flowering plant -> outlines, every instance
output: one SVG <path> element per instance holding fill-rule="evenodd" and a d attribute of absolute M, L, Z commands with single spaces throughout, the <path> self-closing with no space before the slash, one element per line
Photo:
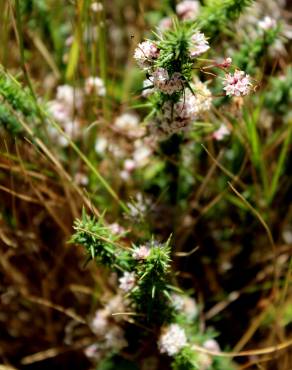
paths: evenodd
<path fill-rule="evenodd" d="M 195 300 L 184 293 L 175 284 L 175 279 L 171 275 L 171 255 L 170 238 L 164 243 L 160 243 L 152 239 L 139 246 L 133 244 L 131 248 L 127 248 L 122 242 L 124 235 L 113 233 L 112 228 L 106 225 L 104 218 L 96 219 L 88 216 L 84 211 L 82 219 L 75 222 L 75 233 L 70 241 L 83 245 L 88 252 L 88 259 L 92 259 L 106 266 L 118 276 L 116 296 L 102 309 L 97 311 L 90 325 L 93 331 L 99 339 L 97 343 L 91 345 L 84 350 L 87 356 L 94 359 L 107 359 L 122 350 L 127 352 L 127 347 L 130 349 L 137 340 L 141 343 L 149 341 L 149 337 L 157 343 L 157 348 L 160 353 L 170 356 L 173 368 L 179 370 L 200 368 L 205 369 L 213 364 L 212 358 L 204 353 L 204 348 L 220 353 L 220 348 L 216 341 L 211 339 L 214 335 L 211 331 L 201 332 L 194 330 L 198 324 L 198 308 Z M 216 359 L 213 369 L 226 370 L 228 365 L 231 370 L 232 365 L 223 360 Z M 203 352 L 196 352 L 192 347 L 192 342 L 202 346 Z M 139 328 L 147 325 L 147 330 L 142 335 Z M 133 316 L 134 320 L 127 322 L 128 315 Z"/>
<path fill-rule="evenodd" d="M 182 24 L 174 18 L 172 27 L 157 35 L 157 41 L 148 40 L 139 44 L 135 50 L 134 57 L 139 67 L 146 71 L 147 78 L 144 82 L 143 96 L 147 98 L 152 108 L 148 118 L 150 129 L 154 137 L 159 136 L 163 139 L 175 134 L 190 130 L 194 122 L 205 112 L 211 109 L 212 103 L 212 94 L 205 84 L 194 75 L 196 68 L 204 71 L 199 57 L 207 52 L 211 46 L 203 33 L 198 30 L 196 24 L 186 22 Z M 226 96 L 241 96 L 246 95 L 250 92 L 252 84 L 249 76 L 242 71 L 236 69 L 234 74 L 226 73 L 223 83 Z M 227 71 L 232 64 L 232 58 L 226 58 L 223 63 L 215 63 L 214 67 Z"/>

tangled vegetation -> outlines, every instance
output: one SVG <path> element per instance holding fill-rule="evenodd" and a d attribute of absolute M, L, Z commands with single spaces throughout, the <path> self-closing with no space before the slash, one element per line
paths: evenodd
<path fill-rule="evenodd" d="M 0 3 L 0 227 L 0 369 L 149 370 L 291 370 L 292 326 L 292 222 L 291 101 L 292 97 L 291 36 L 289 1 L 281 0 L 140 0 L 61 0 L 9 0 Z"/>

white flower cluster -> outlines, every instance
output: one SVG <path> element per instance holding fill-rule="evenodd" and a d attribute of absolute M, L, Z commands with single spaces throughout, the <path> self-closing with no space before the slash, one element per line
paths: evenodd
<path fill-rule="evenodd" d="M 79 89 L 75 89 L 71 86 L 67 85 L 62 85 L 57 88 L 56 99 L 49 102 L 48 105 L 48 111 L 52 116 L 55 121 L 59 124 L 69 138 L 72 140 L 76 139 L 80 134 L 80 124 L 78 120 L 74 118 L 74 109 L 80 109 L 83 103 L 81 91 Z M 59 145 L 63 147 L 68 147 L 68 142 L 67 138 L 61 135 L 54 126 L 50 125 L 48 127 L 48 132 L 51 138 Z"/>
<path fill-rule="evenodd" d="M 131 219 L 135 220 L 136 222 L 142 219 L 144 219 L 147 213 L 151 207 L 151 200 L 148 198 L 144 197 L 141 193 L 137 193 L 136 197 L 130 202 L 127 203 L 127 207 L 129 208 L 129 214 L 125 215 Z"/>
<path fill-rule="evenodd" d="M 144 127 L 140 125 L 140 120 L 138 115 L 132 112 L 126 112 L 116 117 L 116 118 L 114 122 L 114 128 L 118 131 L 128 136 L 133 137 L 138 137 L 136 138 L 143 136 L 145 133 L 145 129 Z"/>
<path fill-rule="evenodd" d="M 265 16 L 263 19 L 258 22 L 258 24 L 259 28 L 265 31 L 267 31 L 271 29 L 273 29 L 277 27 L 277 21 L 274 19 L 268 16 Z"/>
<path fill-rule="evenodd" d="M 221 124 L 219 128 L 212 134 L 213 138 L 217 141 L 222 141 L 225 137 L 230 135 L 230 131 L 226 125 L 225 124 Z"/>
<path fill-rule="evenodd" d="M 215 339 L 210 339 L 206 340 L 203 344 L 203 347 L 210 351 L 216 352 L 220 352 L 220 347 L 218 343 Z"/>
<path fill-rule="evenodd" d="M 196 120 L 202 113 L 210 109 L 212 100 L 211 93 L 203 83 L 199 82 L 193 86 L 194 94 L 188 90 L 177 103 L 173 103 L 170 101 L 165 102 L 161 110 L 160 115 L 158 115 L 152 123 L 150 127 L 154 135 L 158 135 L 162 137 L 166 137 L 172 134 L 188 130 L 192 122 Z"/>
<path fill-rule="evenodd" d="M 84 93 L 81 88 L 75 88 L 69 85 L 61 85 L 57 87 L 56 98 L 48 103 L 48 111 L 54 119 L 61 127 L 70 140 L 76 140 L 81 134 L 81 125 L 79 120 L 75 116 L 75 111 L 77 112 L 81 110 L 84 102 Z M 84 90 L 87 95 L 94 93 L 99 96 L 103 96 L 107 93 L 102 79 L 98 77 L 90 77 L 85 80 Z M 48 132 L 51 138 L 59 145 L 63 147 L 67 147 L 69 143 L 68 139 L 60 134 L 58 130 L 53 125 L 48 125 Z"/>
<path fill-rule="evenodd" d="M 102 309 L 97 310 L 90 324 L 91 331 L 98 337 L 98 342 L 91 345 L 86 348 L 84 352 L 86 356 L 92 359 L 97 360 L 102 358 L 111 350 L 118 351 L 127 346 L 128 344 L 125 338 L 124 334 L 124 330 L 119 326 L 115 315 L 113 318 L 112 314 L 116 312 L 124 312 L 124 300 L 122 296 L 117 295 L 110 299 L 107 305 Z"/>
<path fill-rule="evenodd" d="M 146 70 L 152 67 L 154 60 L 158 58 L 159 54 L 159 50 L 156 45 L 152 42 L 147 40 L 139 44 L 134 53 L 134 58 L 139 66 L 141 68 Z"/>
<path fill-rule="evenodd" d="M 123 276 L 119 278 L 119 288 L 125 292 L 129 292 L 135 287 L 136 281 L 136 277 L 134 272 L 126 272 L 128 271 L 124 272 Z"/>
<path fill-rule="evenodd" d="M 91 77 L 93 76 L 89 77 L 85 80 L 85 90 L 86 94 L 91 95 L 89 94 L 94 94 L 98 96 L 105 96 L 106 94 L 106 89 L 104 83 L 102 79 L 98 77 Z"/>
<path fill-rule="evenodd" d="M 166 69 L 162 68 L 158 68 L 153 72 L 152 76 L 152 80 L 154 87 L 166 94 L 171 95 L 174 93 L 182 90 L 184 85 L 183 84 L 183 80 L 181 74 L 178 72 L 174 72 L 170 78 L 168 72 Z"/>
<path fill-rule="evenodd" d="M 170 95 L 183 90 L 184 86 L 184 79 L 180 72 L 175 72 L 171 74 L 163 67 L 154 68 L 154 62 L 159 56 L 159 51 L 156 45 L 152 42 L 148 41 L 144 41 L 138 45 L 134 53 L 134 57 L 139 67 L 147 71 L 149 75 L 148 79 L 144 81 L 142 96 L 147 97 L 157 89 L 165 94 Z M 191 58 L 197 57 L 205 52 L 209 49 L 209 45 L 203 33 L 197 32 L 192 35 L 191 40 L 189 53 Z M 194 3 L 191 0 L 190 3 Z"/>
<path fill-rule="evenodd" d="M 186 0 L 177 4 L 176 8 L 176 12 L 180 19 L 185 20 L 193 20 L 198 16 L 200 8 L 200 4 L 198 1 L 194 0 Z"/>
<path fill-rule="evenodd" d="M 69 85 L 59 85 L 57 89 L 56 98 L 57 102 L 62 103 L 67 106 L 67 107 L 71 112 L 75 105 L 78 110 L 81 107 L 83 102 L 82 99 L 81 91 L 77 88 L 75 88 Z"/>
<path fill-rule="evenodd" d="M 108 317 L 109 319 L 109 314 L 108 310 L 104 309 L 101 309 L 97 311 L 96 312 L 91 323 L 91 328 L 92 330 L 95 334 L 100 336 L 105 334 L 107 330 L 109 325 L 110 325 L 109 322 Z"/>
<path fill-rule="evenodd" d="M 125 301 L 123 295 L 114 295 L 108 302 L 105 307 L 96 311 L 92 320 L 91 321 L 90 326 L 92 330 L 95 334 L 100 336 L 104 335 L 111 325 L 116 324 L 117 318 L 119 316 L 114 316 L 115 320 L 114 322 L 112 313 L 123 312 L 125 309 Z"/>
<path fill-rule="evenodd" d="M 196 33 L 192 35 L 191 40 L 192 42 L 190 52 L 192 58 L 197 57 L 202 54 L 206 52 L 210 47 L 208 42 L 204 34 L 200 32 L 196 32 Z"/>
<path fill-rule="evenodd" d="M 95 150 L 97 154 L 105 158 L 107 152 L 114 156 L 117 161 L 121 163 L 120 178 L 124 181 L 130 181 L 134 170 L 142 168 L 149 164 L 153 151 L 152 142 L 149 137 L 143 137 L 146 133 L 146 127 L 142 124 L 138 115 L 133 112 L 125 112 L 116 117 L 111 128 L 114 132 L 118 134 L 112 141 L 110 137 L 105 137 L 103 132 L 100 132 L 95 144 Z"/>
<path fill-rule="evenodd" d="M 209 355 L 205 353 L 199 353 L 197 360 L 198 361 L 199 369 L 202 370 L 207 370 L 211 368 L 213 362 L 213 358 Z M 203 343 L 203 347 L 208 350 L 214 352 L 220 352 L 220 347 L 217 341 L 213 339 L 208 339 Z"/>
<path fill-rule="evenodd" d="M 244 71 L 236 70 L 233 75 L 230 73 L 226 74 L 223 82 L 224 88 L 223 88 L 225 91 L 227 96 L 241 96 L 248 95 L 251 89 L 252 83 L 251 83 L 249 75 L 245 74 L 245 72 Z"/>
<path fill-rule="evenodd" d="M 103 7 L 102 3 L 97 2 L 93 2 L 90 7 L 93 12 L 97 13 L 103 11 Z"/>
<path fill-rule="evenodd" d="M 186 1 L 182 1 L 176 5 L 176 13 L 178 18 L 183 21 L 191 21 L 196 19 L 199 14 L 200 10 L 200 4 L 198 0 L 184 0 Z M 164 17 L 160 22 L 158 28 L 161 32 L 167 29 L 170 29 L 172 25 L 172 21 L 170 17 Z"/>
<path fill-rule="evenodd" d="M 137 169 L 141 168 L 145 166 L 149 163 L 151 157 L 152 151 L 147 140 L 139 140 L 141 139 L 134 141 L 134 148 L 130 158 L 125 159 L 123 163 L 123 169 L 120 173 L 122 179 L 126 181 L 130 179 L 132 172 L 136 169 Z"/>
<path fill-rule="evenodd" d="M 172 294 L 171 296 L 172 300 L 172 304 L 174 308 L 178 311 L 183 313 L 186 317 L 187 319 L 192 320 L 197 317 L 198 313 L 198 307 L 196 302 L 193 298 L 183 295 L 176 294 Z"/>
<path fill-rule="evenodd" d="M 150 253 L 150 250 L 148 246 L 142 245 L 141 246 L 134 248 L 132 255 L 135 260 L 146 260 Z"/>
<path fill-rule="evenodd" d="M 87 357 L 92 359 L 96 361 L 103 358 L 107 355 L 109 351 L 119 351 L 127 346 L 128 344 L 125 338 L 124 330 L 120 326 L 116 325 L 110 325 L 105 333 L 102 338 L 98 342 L 91 345 L 84 349 L 84 353 Z"/>
<path fill-rule="evenodd" d="M 89 182 L 89 178 L 88 177 L 85 173 L 81 172 L 77 172 L 74 177 L 74 179 L 76 183 L 77 184 L 81 186 L 87 186 Z"/>
<path fill-rule="evenodd" d="M 95 343 L 85 348 L 84 352 L 85 356 L 89 358 L 90 359 L 97 361 L 101 358 L 101 353 L 99 349 L 99 347 L 97 343 Z"/>
<path fill-rule="evenodd" d="M 130 113 L 124 113 L 122 114 L 116 118 L 114 123 L 116 127 L 124 131 L 128 131 L 135 130 L 137 127 L 139 123 L 139 118 L 136 114 Z"/>
<path fill-rule="evenodd" d="M 159 349 L 161 353 L 165 353 L 169 355 L 169 356 L 173 356 L 177 354 L 181 349 L 187 345 L 187 340 L 184 329 L 182 328 L 177 324 L 171 324 L 166 328 L 164 329 L 159 339 L 158 344 Z"/>
<path fill-rule="evenodd" d="M 164 102 L 160 110 L 150 125 L 150 129 L 153 134 L 162 138 L 188 129 L 191 123 L 202 113 L 210 109 L 211 103 L 211 94 L 205 85 L 199 82 L 194 87 L 195 94 L 185 88 L 189 85 L 180 71 L 174 71 L 161 67 L 154 67 L 154 60 L 159 57 L 159 51 L 154 43 L 148 41 L 139 44 L 135 51 L 134 57 L 141 68 L 147 70 L 147 80 L 144 81 L 142 95 L 146 97 L 158 90 L 166 95 L 169 95 L 169 101 L 163 97 Z M 188 50 L 190 61 L 205 52 L 209 49 L 209 45 L 203 33 L 199 32 L 195 32 L 191 37 L 189 48 Z M 177 11 L 183 16 L 196 8 L 196 2 L 190 1 L 186 1 L 178 5 Z M 134 161 L 127 161 L 126 166 L 130 171 L 135 167 Z M 173 94 L 180 93 L 177 95 Z"/>
<path fill-rule="evenodd" d="M 124 234 L 126 231 L 120 224 L 116 223 L 111 223 L 113 224 L 109 224 L 108 226 L 113 234 L 117 235 L 122 234 Z"/>
<path fill-rule="evenodd" d="M 210 91 L 205 84 L 200 81 L 196 81 L 194 85 L 192 86 L 195 93 L 196 103 L 195 111 L 198 116 L 202 113 L 210 110 L 212 103 L 212 95 Z"/>

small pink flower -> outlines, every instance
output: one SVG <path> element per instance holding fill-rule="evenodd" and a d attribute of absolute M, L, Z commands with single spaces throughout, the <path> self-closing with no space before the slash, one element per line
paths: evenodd
<path fill-rule="evenodd" d="M 93 2 L 91 5 L 91 7 L 90 7 L 93 12 L 98 13 L 96 12 L 101 12 L 103 9 L 103 5 L 101 3 L 97 2 Z"/>
<path fill-rule="evenodd" d="M 132 255 L 134 259 L 139 260 L 144 260 L 149 256 L 150 252 L 149 248 L 143 245 L 135 249 Z"/>
<path fill-rule="evenodd" d="M 227 57 L 227 59 L 226 57 L 222 63 L 218 64 L 218 66 L 224 68 L 228 68 L 230 67 L 232 63 L 232 59 L 231 57 Z"/>
<path fill-rule="evenodd" d="M 252 84 L 250 81 L 250 79 L 249 75 L 245 74 L 245 72 L 239 70 L 235 70 L 234 74 L 229 73 L 225 75 L 224 82 L 223 81 L 224 88 L 223 88 L 225 91 L 227 96 L 241 96 L 249 94 Z"/>
<path fill-rule="evenodd" d="M 137 140 L 135 143 L 135 149 L 133 153 L 133 161 L 135 162 L 135 166 L 138 167 L 142 167 L 146 165 L 149 161 L 149 159 L 152 153 L 152 151 L 145 141 Z"/>
<path fill-rule="evenodd" d="M 85 81 L 85 91 L 87 95 L 94 93 L 99 96 L 105 96 L 106 92 L 106 87 L 105 89 L 104 83 L 102 79 L 98 77 L 96 77 L 90 76 L 92 77 L 88 77 Z"/>
<path fill-rule="evenodd" d="M 80 90 L 69 85 L 61 85 L 57 87 L 56 99 L 60 102 L 67 105 L 69 110 L 75 107 L 80 108 L 82 105 L 82 97 L 81 92 Z"/>
<path fill-rule="evenodd" d="M 193 1 L 186 0 L 179 3 L 176 7 L 176 12 L 181 19 L 184 20 L 194 20 L 197 16 L 199 12 L 199 2 L 195 0 Z"/>
<path fill-rule="evenodd" d="M 72 35 L 71 35 L 65 40 L 65 44 L 68 48 L 69 47 L 73 44 L 74 40 L 74 36 Z"/>
<path fill-rule="evenodd" d="M 86 174 L 79 172 L 78 171 L 75 175 L 74 179 L 77 184 L 83 186 L 87 186 L 89 181 L 88 176 Z"/>
<path fill-rule="evenodd" d="M 51 100 L 48 105 L 48 109 L 52 116 L 55 120 L 61 123 L 63 123 L 71 119 L 71 111 L 70 107 L 66 104 L 57 100 Z"/>
<path fill-rule="evenodd" d="M 154 86 L 161 90 L 165 89 L 165 87 L 169 78 L 169 75 L 166 69 L 159 67 L 153 73 L 153 82 Z"/>
<path fill-rule="evenodd" d="M 109 228 L 113 234 L 118 235 L 124 233 L 125 233 L 125 229 L 120 225 L 117 223 L 113 223 L 108 225 Z"/>
<path fill-rule="evenodd" d="M 172 22 L 171 18 L 167 17 L 163 18 L 160 22 L 158 26 L 158 28 L 160 31 L 164 31 L 170 29 L 172 26 Z"/>
<path fill-rule="evenodd" d="M 143 69 L 147 69 L 152 66 L 153 61 L 159 56 L 159 50 L 156 45 L 152 42 L 147 40 L 139 44 L 134 53 L 134 58 L 136 61 L 139 67 Z"/>
<path fill-rule="evenodd" d="M 106 348 L 111 349 L 120 350 L 128 345 L 128 343 L 125 338 L 125 334 L 123 329 L 120 327 L 116 325 L 112 325 L 109 329 L 105 335 L 105 342 L 104 344 Z"/>
<path fill-rule="evenodd" d="M 136 281 L 135 273 L 131 272 L 124 272 L 124 274 L 123 276 L 119 278 L 119 286 L 123 291 L 128 292 L 132 290 L 134 288 Z"/>
<path fill-rule="evenodd" d="M 260 28 L 265 31 L 276 28 L 277 24 L 276 20 L 268 16 L 267 16 L 258 22 L 259 29 Z"/>
<path fill-rule="evenodd" d="M 85 348 L 84 353 L 87 357 L 92 359 L 97 360 L 99 359 L 101 355 L 100 350 L 97 344 L 93 344 Z"/>
<path fill-rule="evenodd" d="M 207 40 L 206 39 L 204 34 L 200 32 L 196 32 L 191 38 L 192 44 L 190 50 L 191 57 L 196 57 L 204 53 L 210 48 Z"/>
<path fill-rule="evenodd" d="M 210 369 L 211 365 L 212 365 L 213 361 L 212 357 L 208 355 L 205 353 L 199 353 L 197 359 L 198 365 L 200 370 L 206 370 Z"/>
<path fill-rule="evenodd" d="M 97 310 L 90 325 L 93 332 L 98 335 L 103 335 L 106 331 L 109 324 L 108 319 L 108 314 L 106 310 L 104 309 L 99 309 L 101 310 Z"/>
<path fill-rule="evenodd" d="M 220 352 L 220 347 L 218 343 L 215 339 L 209 339 L 207 340 L 203 343 L 203 347 L 210 351 L 216 352 Z"/>
<path fill-rule="evenodd" d="M 164 329 L 161 334 L 158 342 L 158 346 L 161 353 L 165 353 L 169 355 L 169 356 L 173 356 L 180 352 L 181 349 L 187 345 L 187 340 L 186 335 L 184 329 L 177 324 L 170 324 L 168 327 L 164 328 Z"/>
<path fill-rule="evenodd" d="M 214 133 L 213 131 L 213 135 L 212 135 L 215 140 L 220 141 L 224 139 L 225 137 L 230 135 L 230 131 L 227 127 L 226 125 L 222 124 L 221 125 Z"/>
<path fill-rule="evenodd" d="M 130 159 L 126 159 L 124 162 L 124 168 L 127 172 L 131 172 L 136 168 L 136 164 L 134 160 Z"/>

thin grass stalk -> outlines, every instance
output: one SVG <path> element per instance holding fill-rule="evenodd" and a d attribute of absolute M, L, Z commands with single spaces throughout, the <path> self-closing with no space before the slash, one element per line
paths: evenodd
<path fill-rule="evenodd" d="M 278 186 L 279 186 L 279 182 L 281 175 L 283 172 L 285 164 L 285 162 L 288 156 L 289 147 L 291 140 L 292 128 L 291 124 L 287 131 L 287 135 L 284 141 L 280 154 L 276 169 L 273 176 L 271 184 L 270 191 L 268 199 L 268 205 L 269 203 L 270 205 L 273 200 L 275 195 L 279 189 Z"/>

